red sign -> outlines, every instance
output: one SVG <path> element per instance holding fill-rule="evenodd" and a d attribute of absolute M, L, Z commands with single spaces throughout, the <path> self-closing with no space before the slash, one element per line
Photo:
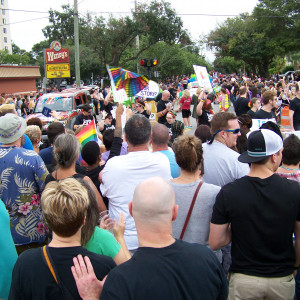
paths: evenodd
<path fill-rule="evenodd" d="M 60 49 L 62 50 L 56 51 L 53 49 L 45 49 L 45 57 L 46 63 L 68 63 L 69 61 L 69 49 L 65 48 Z"/>

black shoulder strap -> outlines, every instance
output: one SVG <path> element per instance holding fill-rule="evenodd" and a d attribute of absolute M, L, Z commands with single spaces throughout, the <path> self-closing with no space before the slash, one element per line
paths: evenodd
<path fill-rule="evenodd" d="M 63 297 L 63 299 L 68 300 L 73 300 L 73 297 L 69 290 L 63 285 L 61 279 L 60 281 L 59 275 L 55 267 L 55 265 L 49 252 L 48 247 L 49 246 L 43 246 L 43 248 L 41 248 L 42 252 L 43 259 L 46 264 L 48 267 L 52 275 L 60 289 L 62 293 Z"/>

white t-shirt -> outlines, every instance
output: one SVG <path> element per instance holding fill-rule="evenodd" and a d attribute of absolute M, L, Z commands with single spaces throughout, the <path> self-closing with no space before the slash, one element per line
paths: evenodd
<path fill-rule="evenodd" d="M 203 180 L 204 182 L 216 185 L 221 186 L 221 187 L 227 184 L 248 174 L 250 169 L 248 164 L 239 162 L 238 158 L 240 154 L 221 143 L 216 141 L 214 141 L 211 145 L 207 144 L 203 144 L 204 172 Z"/>
<path fill-rule="evenodd" d="M 132 199 L 135 188 L 141 182 L 149 178 L 158 176 L 167 180 L 171 179 L 169 159 L 164 154 L 157 152 L 152 153 L 148 151 L 139 151 L 135 152 L 130 152 L 126 155 L 113 157 L 107 163 L 102 174 L 102 183 L 100 187 L 102 194 L 109 199 L 109 206 L 110 216 L 118 221 L 120 212 L 124 213 L 126 220 L 126 225 L 124 237 L 129 250 L 133 250 L 138 248 L 138 240 L 134 221 L 129 213 L 128 204 Z"/>

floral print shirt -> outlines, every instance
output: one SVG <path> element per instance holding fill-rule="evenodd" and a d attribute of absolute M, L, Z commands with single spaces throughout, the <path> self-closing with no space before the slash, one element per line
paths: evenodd
<path fill-rule="evenodd" d="M 45 232 L 46 230 L 40 202 L 41 191 L 44 187 L 45 179 L 48 173 L 43 161 L 37 153 L 31 150 L 28 150 L 14 146 L 10 147 L 6 147 L 0 146 L 0 197 L 4 203 L 10 215 L 11 231 L 14 242 L 16 246 L 34 243 L 44 243 L 46 235 Z"/>

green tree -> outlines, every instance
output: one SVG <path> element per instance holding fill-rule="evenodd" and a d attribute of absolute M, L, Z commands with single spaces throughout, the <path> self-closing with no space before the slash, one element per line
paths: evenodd
<path fill-rule="evenodd" d="M 244 71 L 244 62 L 240 60 L 236 60 L 234 57 L 228 56 L 223 57 L 221 56 L 217 56 L 214 61 L 213 64 L 215 71 L 223 73 L 235 73 L 239 74 L 239 73 Z M 245 68 L 247 72 L 251 72 L 249 65 L 246 65 Z"/>
<path fill-rule="evenodd" d="M 188 33 L 184 30 L 182 21 L 171 7 L 170 3 L 166 2 L 153 1 L 149 4 L 137 4 L 137 9 L 129 16 L 118 19 L 111 16 L 107 21 L 101 17 L 92 18 L 88 13 L 84 18 L 80 18 L 80 44 L 90 48 L 97 53 L 102 65 L 107 64 L 117 66 L 121 66 L 130 61 L 136 60 L 144 51 L 161 41 L 171 44 L 177 43 L 184 44 L 190 44 L 190 39 Z M 57 39 L 62 41 L 66 44 L 73 44 L 73 9 L 68 6 L 63 6 L 63 12 L 60 12 L 51 10 L 49 19 L 50 25 L 43 29 L 44 36 L 51 41 Z M 135 51 L 134 42 L 137 35 L 145 37 L 144 42 L 141 46 L 139 51 Z"/>
<path fill-rule="evenodd" d="M 256 20 L 246 14 L 245 14 L 235 18 L 229 18 L 215 30 L 210 33 L 208 37 L 208 45 L 212 48 L 216 48 L 218 55 L 223 57 L 230 56 L 243 61 L 250 66 L 252 73 L 258 73 L 264 77 L 269 77 L 269 66 L 273 59 L 282 51 L 274 39 L 273 39 L 266 34 L 261 27 L 257 25 Z"/>

